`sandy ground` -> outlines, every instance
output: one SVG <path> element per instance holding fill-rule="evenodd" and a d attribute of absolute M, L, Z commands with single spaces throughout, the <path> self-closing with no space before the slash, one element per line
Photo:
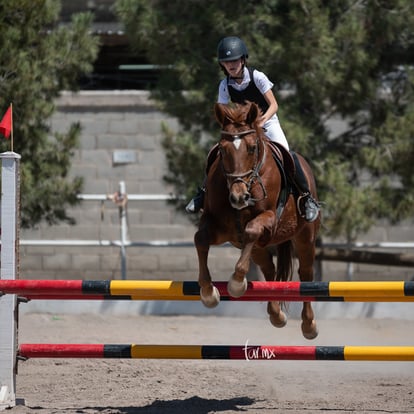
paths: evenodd
<path fill-rule="evenodd" d="M 194 413 L 200 414 L 245 412 L 262 414 L 273 413 L 414 413 L 414 362 L 286 361 L 250 361 L 97 359 L 31 359 L 20 363 L 17 379 L 17 397 L 25 403 L 7 411 L 12 414 L 31 413 L 119 413 L 132 414 L 167 413 L 171 414 Z M 303 339 L 300 330 L 300 321 L 292 318 L 284 329 L 273 328 L 265 316 L 257 318 L 218 316 L 131 316 L 88 314 L 47 314 L 29 313 L 20 318 L 20 342 L 69 343 L 206 344 L 242 345 L 247 341 L 251 344 L 280 345 L 414 345 L 414 321 L 385 319 L 319 320 L 319 337 L 313 341 Z"/>

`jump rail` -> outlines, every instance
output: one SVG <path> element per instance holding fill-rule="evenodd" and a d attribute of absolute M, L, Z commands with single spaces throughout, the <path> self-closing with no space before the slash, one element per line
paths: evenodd
<path fill-rule="evenodd" d="M 101 281 L 71 280 L 0 280 L 0 294 L 15 294 L 28 299 L 77 299 L 100 300 L 106 299 L 119 300 L 200 300 L 198 282 L 190 281 L 113 280 Z M 266 301 L 270 300 L 291 301 L 336 301 L 359 302 L 414 302 L 414 282 L 395 281 L 369 282 L 360 281 L 356 282 L 271 282 L 253 281 L 248 283 L 247 292 L 240 298 L 233 298 L 227 293 L 227 282 L 214 282 L 223 300 L 236 301 Z"/>
<path fill-rule="evenodd" d="M 210 359 L 233 360 L 335 360 L 358 361 L 414 361 L 414 346 L 296 346 L 246 345 L 242 346 L 228 345 L 147 345 L 125 344 L 21 344 L 18 351 L 18 358 L 22 359 L 37 358 L 123 358 L 146 359 Z"/>

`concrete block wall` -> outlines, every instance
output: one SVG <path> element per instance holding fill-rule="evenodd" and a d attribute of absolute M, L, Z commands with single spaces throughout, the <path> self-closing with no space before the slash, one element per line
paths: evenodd
<path fill-rule="evenodd" d="M 165 172 L 165 160 L 161 145 L 162 136 L 161 127 L 162 122 L 172 129 L 177 129 L 177 121 L 160 112 L 144 91 L 125 92 L 82 92 L 78 94 L 64 93 L 56 103 L 57 111 L 51 120 L 51 130 L 65 132 L 73 122 L 80 122 L 82 127 L 80 147 L 73 159 L 71 175 L 84 177 L 84 194 L 112 194 L 118 190 L 120 181 L 125 181 L 127 194 L 170 194 L 173 190 L 163 183 L 162 177 Z M 75 279 L 121 279 L 121 258 L 119 246 L 64 246 L 53 244 L 53 240 L 121 240 L 119 209 L 112 201 L 83 201 L 80 206 L 69 210 L 70 214 L 76 219 L 77 224 L 73 226 L 65 224 L 50 226 L 43 223 L 34 229 L 21 231 L 21 241 L 51 240 L 52 244 L 48 246 L 35 246 L 23 243 L 21 250 L 21 278 Z M 165 201 L 129 201 L 127 207 L 128 236 L 131 241 L 151 241 L 155 240 L 192 241 L 195 229 L 184 214 L 179 213 Z M 127 279 L 160 279 L 195 280 L 197 276 L 197 257 L 194 247 L 160 247 L 127 247 L 126 252 Z M 222 273 L 225 280 L 230 273 L 238 252 L 230 248 L 212 249 L 211 269 L 219 278 Z M 125 164 L 113 163 L 115 151 L 127 151 L 133 162 Z"/>
<path fill-rule="evenodd" d="M 161 180 L 165 170 L 165 161 L 161 143 L 161 122 L 173 129 L 178 129 L 177 121 L 158 110 L 145 91 L 119 91 L 95 92 L 65 93 L 56 101 L 57 111 L 51 120 L 51 129 L 57 131 L 66 131 L 72 122 L 80 122 L 82 127 L 80 148 L 74 156 L 71 174 L 84 177 L 84 194 L 111 194 L 117 191 L 121 180 L 125 182 L 128 194 L 168 194 L 173 191 Z M 75 279 L 121 279 L 121 262 L 120 249 L 115 246 L 59 246 L 53 240 L 120 240 L 120 221 L 118 208 L 112 201 L 82 201 L 81 206 L 68 210 L 78 223 L 74 226 L 64 225 L 49 226 L 43 223 L 34 229 L 21 231 L 21 240 L 52 240 L 49 246 L 22 244 L 20 262 L 21 278 Z M 194 247 L 128 247 L 126 251 L 127 279 L 195 280 L 197 276 L 197 257 Z M 129 236 L 130 241 L 172 240 L 177 241 L 192 241 L 195 229 L 184 214 L 179 213 L 164 201 L 129 201 L 127 209 Z M 236 249 L 212 247 L 209 262 L 214 280 L 227 280 L 232 272 L 239 253 Z M 377 227 L 363 238 L 368 241 L 414 241 L 413 222 L 398 228 Z M 391 276 L 398 280 L 411 278 L 414 269 L 387 269 L 378 266 L 354 265 L 354 272 L 358 278 L 387 279 Z M 347 265 L 333 262 L 324 262 L 323 267 L 326 280 L 344 280 Z M 126 164 L 114 164 L 114 151 L 127 151 L 133 162 Z"/>

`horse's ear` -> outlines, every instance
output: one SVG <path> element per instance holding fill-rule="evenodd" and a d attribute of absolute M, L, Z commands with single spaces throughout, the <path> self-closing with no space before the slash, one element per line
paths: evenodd
<path fill-rule="evenodd" d="M 251 125 L 254 124 L 260 115 L 260 112 L 257 104 L 252 102 L 249 102 L 250 107 L 247 113 L 246 118 L 247 123 Z"/>
<path fill-rule="evenodd" d="M 215 116 L 218 123 L 223 126 L 224 124 L 225 116 L 222 104 L 216 103 L 215 102 L 214 108 Z"/>

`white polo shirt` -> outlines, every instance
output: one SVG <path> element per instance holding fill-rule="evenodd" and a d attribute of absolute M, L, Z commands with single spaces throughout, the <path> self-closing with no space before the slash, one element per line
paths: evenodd
<path fill-rule="evenodd" d="M 228 84 L 235 89 L 239 91 L 246 89 L 250 82 L 250 74 L 248 69 L 244 67 L 242 83 L 238 83 L 233 79 L 230 78 L 227 82 L 227 77 L 221 80 L 219 84 L 218 97 L 217 102 L 223 104 L 227 104 L 231 102 L 230 94 L 228 88 Z M 281 127 L 276 113 L 264 124 L 266 136 L 271 140 L 279 143 L 283 145 L 289 150 L 289 146 L 287 140 Z M 263 95 L 268 91 L 273 88 L 274 85 L 263 72 L 253 69 L 253 80 L 256 86 Z"/>
<path fill-rule="evenodd" d="M 269 90 L 273 88 L 274 85 L 268 78 L 264 73 L 254 69 L 253 72 L 253 79 L 256 86 L 263 95 Z M 231 100 L 227 84 L 227 77 L 222 79 L 219 85 L 219 90 L 217 103 L 228 104 Z M 250 82 L 250 74 L 248 69 L 244 67 L 243 79 L 241 83 L 237 83 L 234 79 L 229 78 L 229 85 L 238 91 L 242 91 L 247 88 L 247 87 Z"/>

